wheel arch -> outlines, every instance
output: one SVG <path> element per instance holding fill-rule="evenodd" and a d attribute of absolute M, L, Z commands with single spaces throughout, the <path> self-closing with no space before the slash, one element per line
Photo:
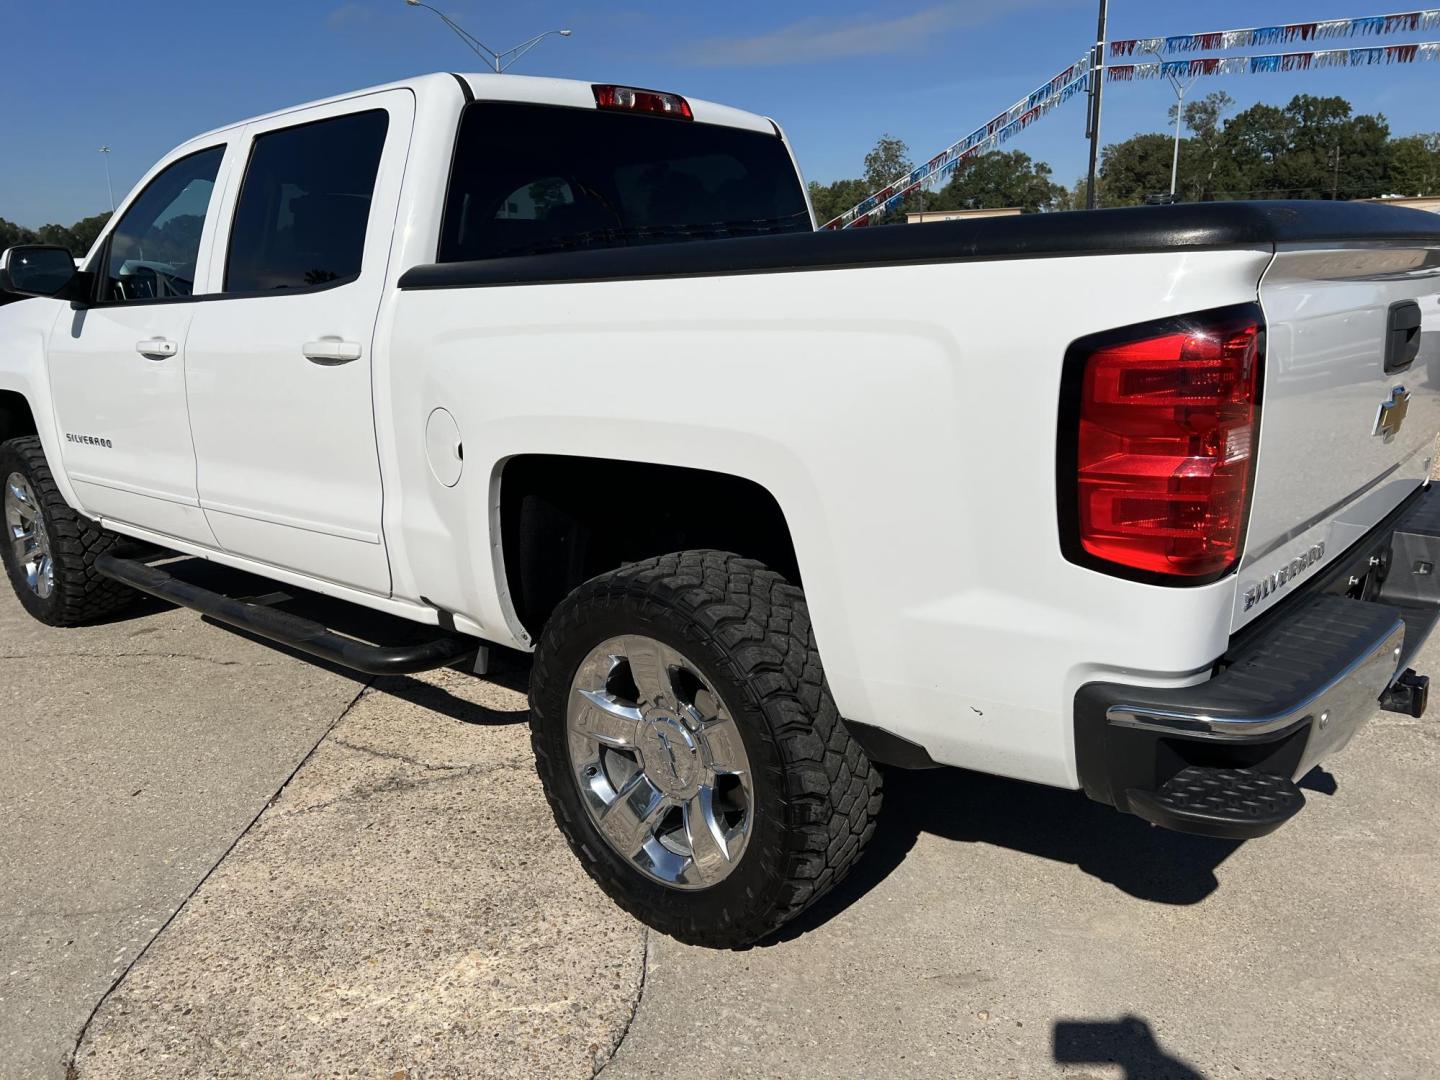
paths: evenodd
<path fill-rule="evenodd" d="M 62 436 L 58 430 L 47 370 L 46 343 L 55 321 L 68 314 L 78 319 L 84 313 L 71 313 L 67 302 L 32 298 L 0 308 L 0 441 L 30 435 L 39 437 L 61 494 L 72 508 L 82 509 L 61 460 Z"/>
<path fill-rule="evenodd" d="M 584 581 L 627 564 L 683 550 L 708 549 L 729 551 L 759 560 L 795 584 L 803 585 L 798 557 L 789 522 L 778 500 L 765 486 L 742 476 L 679 465 L 529 452 L 509 458 L 498 466 L 499 574 L 516 618 L 533 641 L 561 600 Z M 646 506 L 644 492 L 656 492 L 657 498 Z"/>
<path fill-rule="evenodd" d="M 28 435 L 38 435 L 38 430 L 34 413 L 28 400 L 21 392 L 11 390 L 0 389 L 0 442 Z"/>

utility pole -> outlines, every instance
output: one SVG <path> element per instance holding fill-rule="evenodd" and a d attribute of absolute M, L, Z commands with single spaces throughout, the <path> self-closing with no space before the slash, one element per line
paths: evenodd
<path fill-rule="evenodd" d="M 1332 201 L 1338 200 L 1338 191 L 1340 160 L 1340 149 L 1337 142 L 1332 148 L 1333 152 L 1333 172 L 1332 195 Z"/>
<path fill-rule="evenodd" d="M 109 156 L 111 152 L 111 148 L 107 145 L 99 148 L 99 152 L 103 155 L 107 185 L 107 192 L 109 197 L 111 214 L 115 212 L 115 203 L 109 163 Z"/>
<path fill-rule="evenodd" d="M 1086 137 L 1090 140 L 1086 195 L 1086 209 L 1095 209 L 1097 204 L 1097 173 L 1101 116 L 1101 101 L 1103 88 L 1107 31 L 1108 0 L 1100 0 L 1096 43 L 1092 51 Z"/>

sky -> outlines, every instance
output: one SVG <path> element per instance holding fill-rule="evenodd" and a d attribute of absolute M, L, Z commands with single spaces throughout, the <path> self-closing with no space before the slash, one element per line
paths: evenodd
<path fill-rule="evenodd" d="M 1003 3 L 915 0 L 731 0 L 720 3 L 534 0 L 517 3 L 440 0 L 434 4 L 490 46 L 503 49 L 550 28 L 572 28 L 571 38 L 550 37 L 515 67 L 521 73 L 624 83 L 694 95 L 770 115 L 787 130 L 807 178 L 828 181 L 861 174 L 863 156 L 883 132 L 905 139 L 915 160 L 924 161 L 1082 56 L 1095 34 L 1097 0 L 1007 0 Z M 260 113 L 428 71 L 478 69 L 474 55 L 433 13 L 392 0 L 0 0 L 0 40 L 5 41 L 5 102 L 0 108 L 0 216 L 23 225 L 66 224 L 109 207 L 100 145 L 107 145 L 117 201 L 158 157 L 194 134 Z M 1344 95 L 1362 112 L 1382 112 L 1396 135 L 1440 129 L 1440 63 L 1203 78 L 1192 93 L 1225 89 L 1242 108 L 1258 102 L 1282 104 L 1298 93 Z M 1350 0 L 1186 4 L 1111 0 L 1111 38 L 1158 36 L 1387 13 L 1398 5 Z M 1037 122 L 1007 145 L 1052 164 L 1057 180 L 1070 185 L 1085 170 L 1084 106 L 1078 98 Z M 1107 86 L 1102 127 L 1105 142 L 1164 128 L 1173 94 L 1163 81 Z M 1440 31 L 1356 41 L 1356 45 L 1440 39 Z"/>

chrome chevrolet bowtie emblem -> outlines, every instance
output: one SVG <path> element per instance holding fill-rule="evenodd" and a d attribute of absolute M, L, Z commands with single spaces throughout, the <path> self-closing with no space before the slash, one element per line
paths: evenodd
<path fill-rule="evenodd" d="M 667 733 L 662 729 L 657 729 L 656 733 L 662 748 L 668 759 L 668 766 L 671 776 L 678 781 L 680 777 L 680 769 L 674 748 Z"/>
<path fill-rule="evenodd" d="M 1389 398 L 1381 404 L 1374 429 L 1373 434 L 1388 441 L 1398 433 L 1407 415 L 1410 393 L 1402 386 L 1395 386 L 1391 391 Z"/>
<path fill-rule="evenodd" d="M 644 770 L 655 786 L 667 795 L 677 795 L 692 791 L 699 777 L 702 764 L 697 743 L 680 720 L 668 714 L 658 713 L 645 722 L 639 737 L 639 744 Z"/>

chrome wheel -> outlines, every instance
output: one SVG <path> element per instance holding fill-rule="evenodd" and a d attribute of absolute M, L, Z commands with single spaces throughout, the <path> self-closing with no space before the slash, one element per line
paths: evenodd
<path fill-rule="evenodd" d="M 708 888 L 723 879 L 737 866 L 750 837 L 754 810 L 750 768 L 740 731 L 730 711 L 697 666 L 677 651 L 650 637 L 631 635 L 605 640 L 588 654 L 573 679 L 567 705 L 567 735 L 571 766 L 588 814 L 608 844 L 647 876 L 676 889 Z"/>
<path fill-rule="evenodd" d="M 42 599 L 50 597 L 54 590 L 54 567 L 50 543 L 37 497 L 26 478 L 21 473 L 12 473 L 6 481 L 3 502 L 7 537 L 10 541 L 16 564 L 21 570 L 31 591 Z"/>

